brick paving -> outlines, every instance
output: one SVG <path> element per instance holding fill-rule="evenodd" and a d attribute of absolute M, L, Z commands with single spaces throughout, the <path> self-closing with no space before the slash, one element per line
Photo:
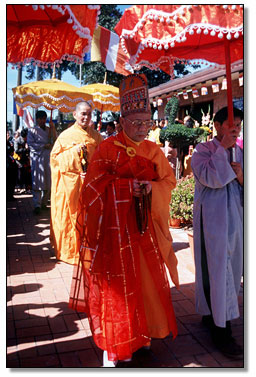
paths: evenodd
<path fill-rule="evenodd" d="M 16 195 L 16 201 L 7 203 L 7 364 L 7 368 L 97 368 L 102 367 L 102 351 L 96 347 L 92 339 L 88 321 L 85 314 L 76 312 L 68 308 L 69 292 L 73 267 L 57 260 L 49 242 L 50 224 L 49 226 L 50 213 L 46 211 L 38 216 L 33 215 L 32 195 Z M 194 282 L 195 278 L 193 258 L 189 246 L 187 235 L 183 229 L 171 229 L 173 244 L 179 263 L 180 291 L 171 284 L 173 302 L 178 324 L 179 334 L 174 341 L 169 337 L 162 340 L 156 339 L 152 340 L 151 352 L 144 354 L 140 352 L 135 353 L 133 357 L 133 368 L 244 368 L 243 359 L 233 360 L 224 356 L 214 347 L 207 330 L 201 323 L 201 317 L 195 312 L 194 301 Z M 243 345 L 243 290 L 242 285 L 239 298 L 241 318 L 232 321 L 234 336 L 239 344 Z"/>

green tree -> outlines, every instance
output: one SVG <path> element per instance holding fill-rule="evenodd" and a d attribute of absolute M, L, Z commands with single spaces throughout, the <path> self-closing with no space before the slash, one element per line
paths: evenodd
<path fill-rule="evenodd" d="M 166 82 L 170 81 L 171 79 L 170 75 L 159 69 L 160 70 L 152 70 L 146 67 L 142 67 L 138 72 L 139 73 L 143 73 L 146 75 L 148 82 L 149 88 L 151 88 L 157 86 Z M 189 74 L 190 72 L 188 69 L 187 65 L 180 63 L 176 63 L 174 66 L 174 78 L 176 78 Z M 189 65 L 195 69 L 200 67 L 200 65 Z"/>
<path fill-rule="evenodd" d="M 31 64 L 26 66 L 26 71 L 25 78 L 29 80 L 36 79 L 37 81 L 40 80 L 52 78 L 53 74 L 53 68 L 50 67 L 46 68 L 38 67 L 34 66 L 31 62 Z M 69 70 L 72 72 L 73 69 L 76 64 L 65 60 L 59 67 L 55 67 L 55 74 L 56 78 L 60 80 L 62 77 L 63 72 L 65 72 Z"/>
<path fill-rule="evenodd" d="M 83 85 L 96 83 L 98 82 L 103 83 L 105 78 L 105 74 L 107 70 L 107 75 L 106 83 L 113 85 L 118 87 L 123 76 L 119 74 L 114 72 L 108 71 L 105 66 L 102 62 L 85 62 L 82 67 L 82 79 Z M 117 5 L 107 5 L 101 4 L 101 12 L 99 16 L 99 25 L 102 26 L 111 31 L 114 31 L 114 28 L 120 19 L 123 14 L 117 9 Z M 79 79 L 79 68 L 77 65 L 76 67 L 72 67 L 73 69 L 72 73 Z"/>
<path fill-rule="evenodd" d="M 180 151 L 183 147 L 190 145 L 197 141 L 200 136 L 205 132 L 201 127 L 195 128 L 188 128 L 182 124 L 176 124 L 175 119 L 176 119 L 179 107 L 179 99 L 174 96 L 168 102 L 165 108 L 165 113 L 168 117 L 168 126 L 164 129 L 161 130 L 160 135 L 160 139 L 162 143 L 168 141 L 175 147 Z"/>
<path fill-rule="evenodd" d="M 119 21 L 122 16 L 122 12 L 120 12 L 115 4 L 113 5 L 109 5 L 111 4 L 106 5 L 102 4 L 101 7 L 101 12 L 99 16 L 99 25 L 104 27 L 109 30 L 114 31 L 114 29 L 116 25 Z"/>
<path fill-rule="evenodd" d="M 165 113 L 168 117 L 168 123 L 170 124 L 174 124 L 177 117 L 179 106 L 179 100 L 177 97 L 173 96 L 168 102 L 165 108 Z"/>
<path fill-rule="evenodd" d="M 164 129 L 161 130 L 160 135 L 160 140 L 164 145 L 167 140 L 172 146 L 177 149 L 176 178 L 179 179 L 180 166 L 182 155 L 182 150 L 183 148 L 193 144 L 199 140 L 201 135 L 204 133 L 204 129 L 200 128 L 201 127 L 195 128 L 188 128 L 182 124 L 176 124 L 175 121 L 178 111 L 179 105 L 179 101 L 177 97 L 172 97 L 168 102 L 165 108 L 165 114 L 168 115 L 168 126 Z"/>

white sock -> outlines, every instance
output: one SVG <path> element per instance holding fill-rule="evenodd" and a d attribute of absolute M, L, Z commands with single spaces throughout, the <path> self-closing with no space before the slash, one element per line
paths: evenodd
<path fill-rule="evenodd" d="M 103 356 L 103 367 L 115 367 L 117 365 L 117 361 L 110 361 L 108 358 L 107 350 L 106 352 L 104 349 Z"/>
<path fill-rule="evenodd" d="M 107 350 L 106 352 L 104 349 L 103 356 L 103 367 L 116 367 L 116 366 L 118 362 L 119 361 L 110 361 L 108 358 Z M 119 360 L 123 362 L 128 362 L 132 361 L 132 358 L 127 358 L 129 359 Z"/>

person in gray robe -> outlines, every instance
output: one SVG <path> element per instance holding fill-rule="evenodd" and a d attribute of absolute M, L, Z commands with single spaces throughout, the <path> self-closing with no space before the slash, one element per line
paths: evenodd
<path fill-rule="evenodd" d="M 241 148 L 236 144 L 236 140 L 240 133 L 243 116 L 243 112 L 234 108 L 234 120 L 233 127 L 229 128 L 228 117 L 228 110 L 226 106 L 218 111 L 214 118 L 214 125 L 218 135 L 211 141 L 198 144 L 193 154 L 191 164 L 195 179 L 194 211 L 193 220 L 196 275 L 195 287 L 196 311 L 203 316 L 202 321 L 210 328 L 213 342 L 221 352 L 228 356 L 239 356 L 242 352 L 241 346 L 237 344 L 232 336 L 230 321 L 239 317 L 238 297 L 243 269 L 243 153 Z"/>
<path fill-rule="evenodd" d="M 33 127 L 28 129 L 27 143 L 30 149 L 31 168 L 34 211 L 35 214 L 39 214 L 42 209 L 47 209 L 47 202 L 50 197 L 51 180 L 50 161 L 50 152 L 52 147 L 52 143 L 50 141 L 50 130 L 46 127 L 46 123 L 47 115 L 45 111 L 36 111 L 36 125 Z"/>

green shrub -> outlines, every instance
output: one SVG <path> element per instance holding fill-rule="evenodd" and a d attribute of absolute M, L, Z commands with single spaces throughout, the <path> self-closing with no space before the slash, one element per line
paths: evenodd
<path fill-rule="evenodd" d="M 170 205 L 170 214 L 171 218 L 173 218 L 185 220 L 186 223 L 192 223 L 193 219 L 193 208 L 194 196 L 195 182 L 193 174 L 191 174 L 178 180 L 175 188 L 172 192 L 172 197 Z"/>
<path fill-rule="evenodd" d="M 169 125 L 166 128 L 161 130 L 160 135 L 160 140 L 163 144 L 166 140 L 170 142 L 173 147 L 178 148 L 183 148 L 181 147 L 192 145 L 199 140 L 200 136 L 204 134 L 204 129 L 200 127 L 196 128 L 188 128 L 184 125 L 180 124 L 175 124 Z"/>

